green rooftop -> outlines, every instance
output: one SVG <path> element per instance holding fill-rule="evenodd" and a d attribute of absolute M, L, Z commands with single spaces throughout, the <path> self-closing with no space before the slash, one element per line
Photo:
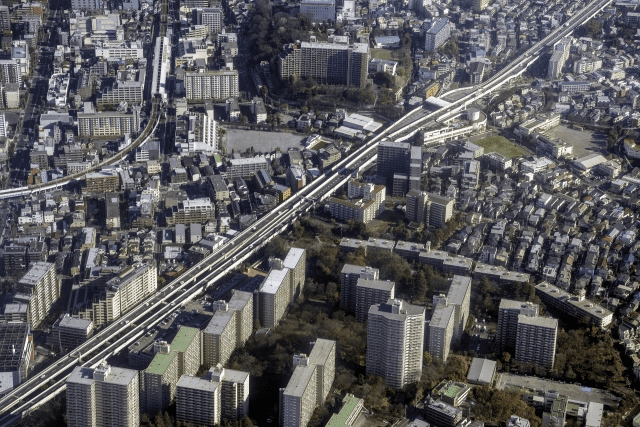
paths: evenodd
<path fill-rule="evenodd" d="M 348 425 L 347 423 L 352 416 L 354 412 L 359 405 L 362 406 L 362 399 L 356 397 L 350 394 L 346 394 L 343 400 L 343 406 L 338 414 L 333 414 L 328 422 L 325 427 L 342 427 Z"/>
<path fill-rule="evenodd" d="M 445 396 L 454 399 L 467 388 L 467 384 L 444 380 L 434 388 L 433 393 L 436 395 Z"/>
<path fill-rule="evenodd" d="M 189 345 L 200 331 L 198 329 L 189 327 L 182 327 L 176 335 L 170 345 L 170 351 L 168 354 L 164 353 L 157 353 L 152 360 L 145 372 L 159 375 L 163 375 L 169 367 L 175 357 L 180 353 L 184 353 Z"/>

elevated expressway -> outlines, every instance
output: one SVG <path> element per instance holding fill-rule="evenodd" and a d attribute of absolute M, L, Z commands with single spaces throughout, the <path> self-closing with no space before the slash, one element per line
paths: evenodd
<path fill-rule="evenodd" d="M 228 273 L 247 259 L 276 235 L 287 229 L 297 218 L 318 202 L 325 199 L 347 182 L 352 173 L 375 161 L 378 142 L 386 138 L 401 140 L 408 138 L 427 122 L 433 120 L 445 120 L 465 109 L 477 99 L 493 92 L 521 74 L 536 60 L 538 55 L 553 46 L 577 26 L 590 19 L 609 4 L 612 0 L 596 0 L 577 13 L 566 23 L 535 45 L 493 77 L 478 87 L 477 91 L 433 113 L 429 113 L 420 107 L 412 111 L 375 136 L 342 161 L 294 195 L 286 202 L 256 222 L 252 228 L 241 232 L 202 261 L 196 264 L 169 285 L 161 289 L 115 322 L 101 329 L 89 340 L 4 396 L 0 400 L 0 427 L 8 426 L 46 402 L 65 389 L 65 380 L 76 365 L 94 366 L 125 348 L 155 326 L 170 313 L 180 309 L 183 304 L 198 297 L 206 290 L 214 290 L 216 284 Z M 2 197 L 17 197 L 5 193 Z"/>

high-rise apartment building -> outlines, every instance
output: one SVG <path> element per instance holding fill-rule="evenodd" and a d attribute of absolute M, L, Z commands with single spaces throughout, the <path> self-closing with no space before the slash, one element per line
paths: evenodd
<path fill-rule="evenodd" d="M 138 264 L 124 269 L 116 276 L 106 282 L 104 291 L 85 307 L 74 314 L 75 316 L 93 321 L 94 327 L 98 327 L 117 319 L 137 305 L 145 298 L 157 290 L 157 270 L 155 265 L 145 264 Z"/>
<path fill-rule="evenodd" d="M 33 328 L 38 328 L 48 313 L 51 307 L 60 296 L 60 289 L 61 285 L 56 273 L 55 263 L 36 262 L 20 279 L 16 284 L 16 288 L 19 293 L 27 295 L 29 299 L 27 314 Z"/>
<path fill-rule="evenodd" d="M 330 391 L 335 375 L 335 361 L 336 341 L 317 339 L 309 356 L 301 355 L 294 356 L 294 372 L 285 389 L 280 389 L 280 425 L 284 427 L 305 427 L 308 423 L 315 408 L 323 403 Z"/>
<path fill-rule="evenodd" d="M 209 323 L 203 332 L 203 343 L 204 351 L 203 358 L 205 366 L 214 366 L 218 364 L 226 364 L 236 347 L 236 323 L 237 319 L 235 310 L 229 308 L 229 304 L 224 301 L 218 301 L 214 303 L 216 309 Z"/>
<path fill-rule="evenodd" d="M 533 317 L 522 314 L 518 316 L 517 327 L 517 333 L 515 351 L 515 360 L 521 362 L 534 364 L 542 366 L 548 369 L 552 369 L 554 364 L 558 326 L 558 319 L 537 316 Z"/>
<path fill-rule="evenodd" d="M 407 303 L 397 299 L 390 299 L 386 303 L 373 305 L 370 309 L 368 314 L 367 337 L 366 371 L 368 375 L 380 375 L 388 386 L 399 389 L 406 385 L 419 381 L 422 371 L 423 346 L 424 340 L 425 308 Z"/>
<path fill-rule="evenodd" d="M 146 70 L 142 69 L 119 70 L 115 81 L 110 87 L 106 87 L 101 96 L 96 101 L 98 105 L 118 105 L 122 102 L 135 103 L 143 103 L 143 94 L 145 82 Z"/>
<path fill-rule="evenodd" d="M 0 372 L 11 374 L 12 380 L 7 380 L 6 376 L 3 382 L 3 388 L 8 388 L 15 387 L 27 379 L 29 370 L 29 363 L 33 358 L 33 338 L 30 323 L 26 322 L 0 322 Z"/>
<path fill-rule="evenodd" d="M 113 367 L 102 363 L 95 369 L 79 366 L 75 368 L 66 381 L 67 405 L 67 425 L 71 427 L 137 427 L 140 423 L 140 412 L 138 388 L 139 382 L 138 371 Z"/>
<path fill-rule="evenodd" d="M 238 97 L 238 70 L 215 70 L 217 71 L 195 72 L 189 72 L 185 73 L 185 82 L 186 96 L 187 100 L 226 99 L 232 97 Z"/>
<path fill-rule="evenodd" d="M 379 276 L 379 270 L 371 267 L 365 267 L 349 264 L 345 264 L 341 272 L 340 303 L 340 308 L 345 311 L 356 312 L 356 289 L 357 283 L 360 278 L 370 280 L 378 280 Z"/>
<path fill-rule="evenodd" d="M 499 306 L 497 331 L 496 341 L 499 347 L 500 351 L 514 351 L 516 343 L 518 317 L 522 315 L 533 317 L 537 317 L 539 312 L 539 306 L 535 303 L 515 301 L 506 299 L 502 299 Z"/>
<path fill-rule="evenodd" d="M 336 22 L 336 7 L 335 0 L 301 0 L 300 5 L 300 14 L 309 18 L 312 23 L 322 23 L 328 21 Z"/>
<path fill-rule="evenodd" d="M 451 26 L 448 19 L 444 18 L 438 20 L 433 23 L 430 29 L 426 32 L 425 41 L 425 51 L 429 52 L 433 52 L 437 50 L 440 46 L 444 45 L 450 36 L 451 30 Z"/>
<path fill-rule="evenodd" d="M 187 375 L 181 376 L 176 385 L 176 416 L 178 420 L 184 423 L 189 423 L 200 426 L 213 427 L 220 424 L 221 394 L 221 384 L 213 379 L 208 375 L 203 378 Z"/>
<path fill-rule="evenodd" d="M 248 414 L 249 403 L 248 399 L 249 393 L 249 373 L 235 370 L 225 369 L 220 365 L 210 369 L 203 379 L 192 375 L 182 375 L 176 384 L 176 415 L 180 422 L 213 427 L 220 424 L 221 420 L 239 420 Z"/>
<path fill-rule="evenodd" d="M 92 103 L 85 103 L 84 112 L 77 112 L 78 129 L 78 133 L 80 137 L 91 136 L 121 136 L 126 134 L 137 135 L 140 130 L 141 120 L 140 116 L 141 108 L 136 105 L 131 108 L 131 112 L 119 111 L 106 111 L 98 112 L 94 109 Z"/>
<path fill-rule="evenodd" d="M 454 275 L 451 280 L 451 284 L 447 296 L 434 296 L 434 306 L 441 305 L 450 305 L 454 307 L 454 320 L 452 342 L 459 342 L 462 337 L 466 323 L 469 317 L 470 300 L 471 292 L 471 277 L 466 276 Z"/>
<path fill-rule="evenodd" d="M 454 199 L 435 194 L 411 190 L 406 195 L 407 204 L 406 217 L 409 221 L 423 222 L 424 224 L 440 228 L 444 226 L 453 216 Z"/>
<path fill-rule="evenodd" d="M 224 21 L 224 14 L 221 8 L 200 8 L 192 9 L 192 23 L 195 25 L 206 25 L 210 33 L 220 33 L 223 27 Z"/>
<path fill-rule="evenodd" d="M 445 305 L 439 304 L 434 308 L 431 319 L 428 325 L 429 333 L 428 352 L 434 357 L 440 359 L 443 363 L 447 360 L 455 330 L 455 307 L 452 305 Z"/>
<path fill-rule="evenodd" d="M 284 51 L 278 58 L 279 70 L 281 79 L 287 79 L 291 76 L 311 77 L 321 84 L 329 84 L 342 85 L 350 87 L 366 87 L 369 57 L 369 46 L 365 43 L 343 44 L 335 43 L 302 42 L 285 46 Z"/>
<path fill-rule="evenodd" d="M 381 304 L 391 299 L 395 299 L 395 283 L 387 280 L 370 280 L 361 278 L 357 280 L 356 289 L 356 320 L 360 322 L 365 322 L 367 319 L 370 307 L 375 304 Z"/>
<path fill-rule="evenodd" d="M 289 304 L 302 292 L 306 275 L 306 253 L 304 249 L 296 248 L 291 248 L 284 260 L 274 259 L 270 260 L 271 270 L 256 293 L 256 315 L 262 327 L 274 328 L 282 318 Z"/>
<path fill-rule="evenodd" d="M 197 113 L 189 116 L 188 145 L 188 149 L 189 153 L 195 153 L 200 152 L 211 153 L 218 150 L 218 124 L 213 115 L 213 110 L 209 110 L 206 114 Z"/>
<path fill-rule="evenodd" d="M 155 344 L 154 349 L 155 355 L 147 369 L 140 373 L 140 404 L 142 412 L 155 413 L 162 410 L 172 402 L 176 394 L 176 388 L 178 381 L 182 375 L 194 375 L 202 363 L 202 334 L 200 330 L 189 327 L 181 327 L 171 344 L 162 341 Z"/>
<path fill-rule="evenodd" d="M 220 364 L 208 370 L 212 380 L 221 384 L 221 419 L 239 420 L 248 415 L 249 409 L 249 373 L 247 372 L 223 368 Z"/>

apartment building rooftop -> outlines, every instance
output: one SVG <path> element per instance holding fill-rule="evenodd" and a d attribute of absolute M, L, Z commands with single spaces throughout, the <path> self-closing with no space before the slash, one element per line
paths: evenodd
<path fill-rule="evenodd" d="M 436 327 L 446 329 L 455 311 L 455 305 L 438 305 L 433 311 L 432 317 L 429 323 L 429 327 Z"/>
<path fill-rule="evenodd" d="M 316 372 L 316 365 L 312 364 L 307 365 L 309 366 L 298 365 L 295 369 L 288 383 L 284 393 L 287 395 L 292 396 L 302 397 L 309 383 L 315 374 Z"/>
<path fill-rule="evenodd" d="M 214 314 L 211 319 L 204 331 L 209 334 L 218 335 L 222 334 L 224 330 L 233 317 L 236 310 L 229 309 L 225 310 L 218 309 Z"/>
<path fill-rule="evenodd" d="M 20 278 L 19 283 L 23 284 L 35 286 L 45 275 L 49 269 L 53 264 L 45 262 L 37 262 Z"/>
<path fill-rule="evenodd" d="M 285 279 L 286 275 L 288 274 L 289 270 L 288 268 L 285 268 L 281 270 L 275 269 L 271 269 L 268 274 L 260 288 L 260 292 L 275 294 L 278 290 Z"/>
<path fill-rule="evenodd" d="M 518 324 L 522 324 L 535 326 L 549 328 L 557 328 L 558 324 L 558 320 L 553 318 L 547 317 L 536 316 L 518 315 Z"/>
<path fill-rule="evenodd" d="M 146 370 L 148 373 L 161 375 L 165 373 L 172 361 L 174 357 L 176 357 L 179 352 L 185 352 L 188 346 L 200 331 L 198 329 L 189 327 L 181 327 L 171 343 L 169 353 L 156 353 L 149 366 Z"/>
<path fill-rule="evenodd" d="M 184 387 L 197 390 L 211 392 L 215 392 L 218 387 L 219 387 L 219 383 L 207 378 L 208 377 L 202 378 L 198 377 L 189 375 L 182 375 L 178 381 L 176 387 Z"/>
<path fill-rule="evenodd" d="M 305 251 L 304 249 L 292 247 L 289 250 L 286 256 L 283 261 L 284 268 L 294 269 L 298 263 L 304 255 Z"/>

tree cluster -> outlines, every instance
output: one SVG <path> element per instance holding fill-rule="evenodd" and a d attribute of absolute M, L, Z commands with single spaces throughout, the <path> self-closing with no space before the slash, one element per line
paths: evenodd
<path fill-rule="evenodd" d="M 532 427 L 539 427 L 541 424 L 541 419 L 535 414 L 535 410 L 524 402 L 521 398 L 520 394 L 512 391 L 498 390 L 485 386 L 473 388 L 473 396 L 477 403 L 474 409 L 475 415 L 479 418 L 494 425 L 508 420 L 513 414 L 528 419 Z"/>

